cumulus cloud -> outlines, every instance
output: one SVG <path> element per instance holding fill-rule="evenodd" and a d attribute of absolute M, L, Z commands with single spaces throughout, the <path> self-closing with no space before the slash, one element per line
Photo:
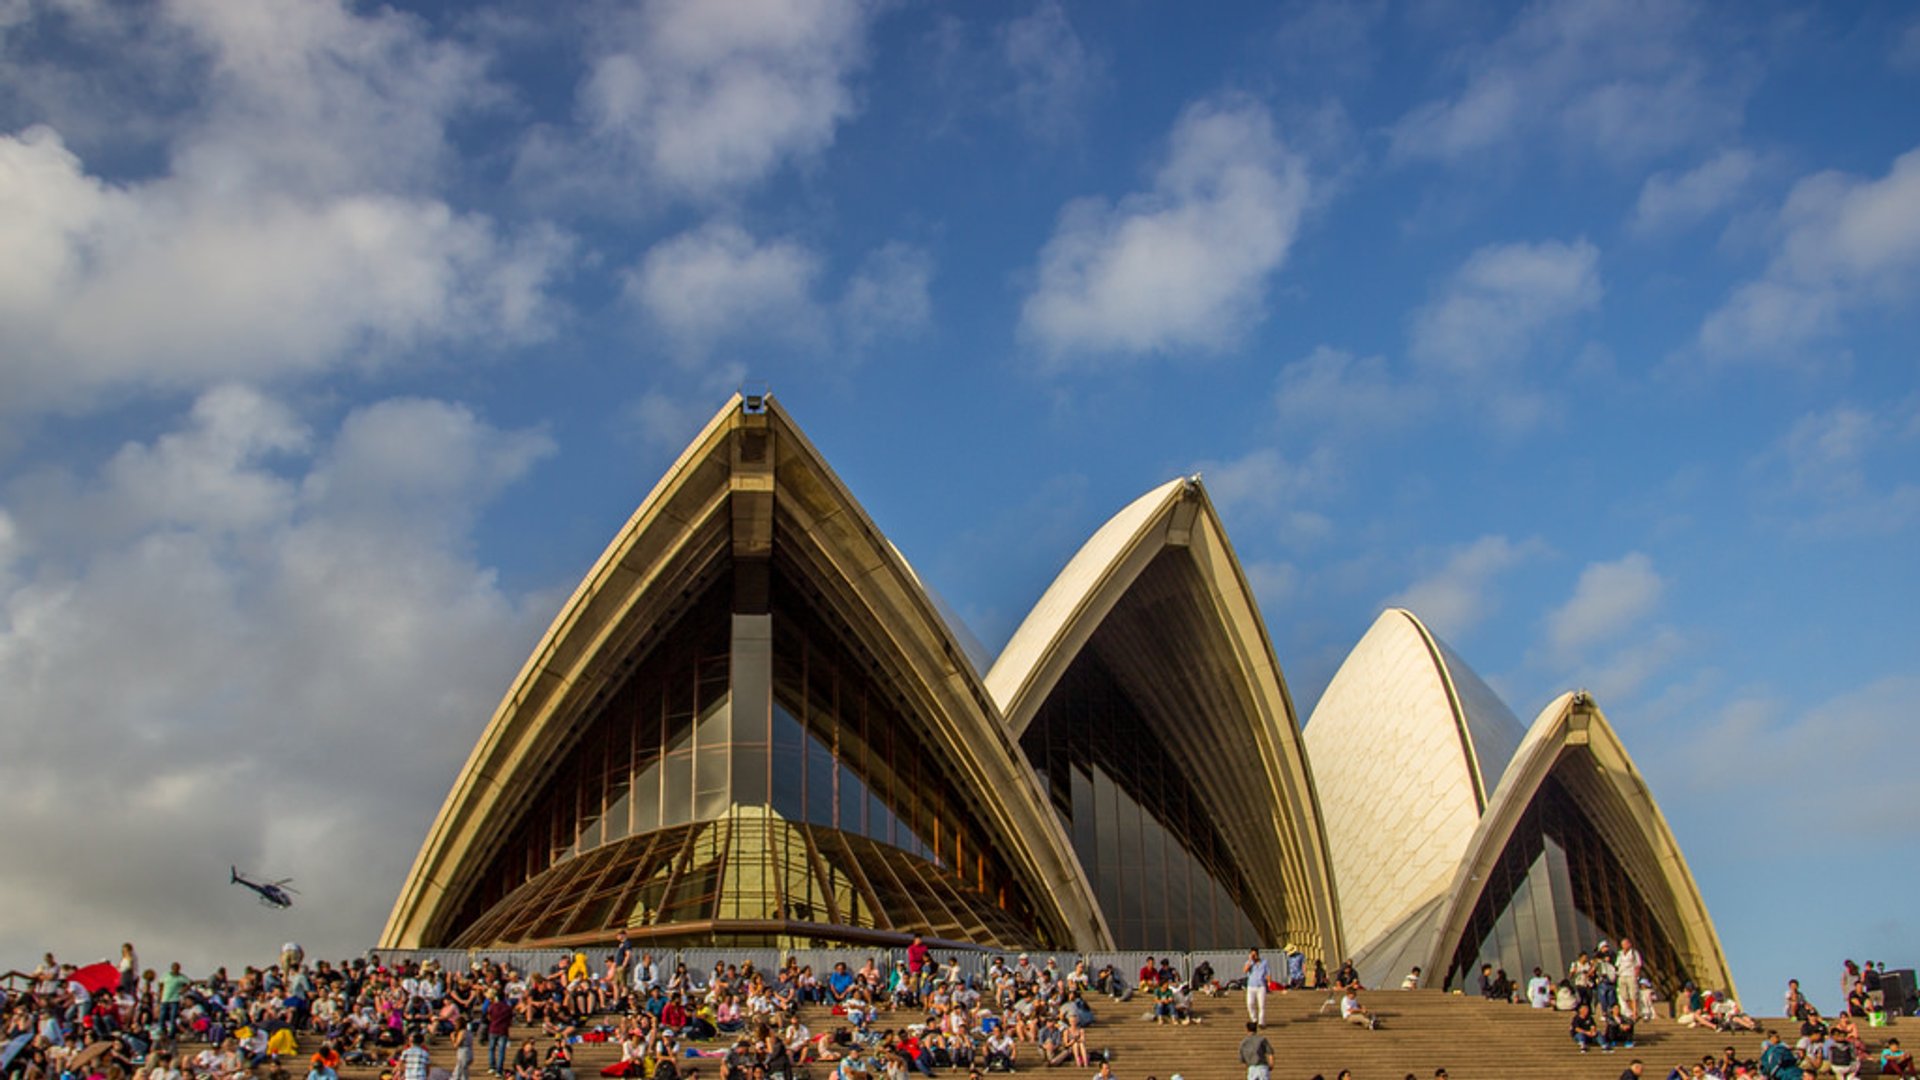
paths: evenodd
<path fill-rule="evenodd" d="M 1811 342 L 1840 331 L 1847 317 L 1860 311 L 1910 302 L 1920 288 L 1920 148 L 1897 157 L 1886 176 L 1871 180 L 1829 170 L 1798 182 L 1777 216 L 1778 242 L 1764 275 L 1737 287 L 1725 302 L 1704 321 L 1698 337 L 1708 355 L 1723 358 L 1772 357 L 1790 354 Z"/>
<path fill-rule="evenodd" d="M 869 253 L 849 279 L 836 303 L 817 298 L 823 260 L 812 248 L 792 238 L 758 239 L 736 223 L 713 221 L 657 244 L 624 277 L 624 294 L 671 342 L 678 357 L 688 365 L 706 361 L 717 349 L 746 342 L 772 342 L 787 348 L 816 351 L 838 343 L 857 353 L 882 339 L 908 335 L 929 320 L 932 260 L 924 250 L 896 242 Z"/>
<path fill-rule="evenodd" d="M 311 948 L 344 955 L 376 934 L 397 883 L 458 762 L 546 613 L 509 595 L 465 553 L 473 515 L 552 447 L 542 434 L 495 429 L 458 404 L 402 398 L 355 409 L 333 430 L 316 431 L 277 399 L 231 384 L 205 391 L 176 429 L 126 446 L 96 471 L 61 484 L 17 485 L 0 511 L 0 650 L 0 677 L 10 689 L 0 705 L 0 785 L 11 793 L 0 853 L 12 870 L 0 884 L 0 952 L 25 956 L 49 947 L 80 959 L 100 945 L 99 926 L 139 942 L 146 955 L 201 964 L 272 952 L 288 933 L 283 921 L 225 884 L 229 862 L 298 879 L 300 936 Z"/>
<path fill-rule="evenodd" d="M 428 38 L 421 23 L 388 11 L 355 16 L 329 0 L 281 0 L 238 6 L 185 0 L 156 10 L 207 54 L 202 107 L 170 143 L 165 171 L 151 178 L 121 182 L 93 173 L 50 126 L 0 136 L 0 233 L 9 236 L 10 257 L 0 271 L 0 346 L 12 360 L 0 373 L 0 409 L 86 408 L 103 394 L 125 389 L 194 388 L 236 377 L 259 378 L 377 364 L 445 342 L 524 341 L 544 334 L 552 311 L 547 289 L 569 247 L 560 234 L 540 227 L 513 233 L 416 190 L 445 163 L 445 127 L 463 107 L 489 93 L 476 57 Z"/>
<path fill-rule="evenodd" d="M 1585 3 L 1535 4 L 1524 9 L 1504 36 L 1467 56 L 1459 91 L 1412 108 L 1392 129 L 1392 153 L 1399 158 L 1467 165 L 1491 151 L 1543 138 L 1610 163 L 1641 160 L 1731 133 L 1741 122 L 1752 79 L 1702 46 L 1709 29 L 1696 4 L 1641 0 L 1594 0 Z"/>
<path fill-rule="evenodd" d="M 650 200 L 705 201 L 742 190 L 791 163 L 807 161 L 831 145 L 839 127 L 858 107 L 851 79 L 864 64 L 872 5 L 862 0 L 761 0 L 720 4 L 691 0 L 653 0 L 611 25 L 595 24 L 588 44 L 593 56 L 575 95 L 576 121 L 570 128 L 536 128 L 520 151 L 515 171 L 523 182 L 575 203 L 582 197 L 604 205 L 645 205 Z"/>
<path fill-rule="evenodd" d="M 1632 552 L 1615 561 L 1591 563 L 1582 570 L 1571 597 L 1547 616 L 1548 640 L 1562 656 L 1576 655 L 1580 650 L 1615 638 L 1654 611 L 1665 589 L 1665 580 L 1655 571 L 1651 559 L 1643 553 Z"/>
<path fill-rule="evenodd" d="M 1231 97 L 1189 106 L 1172 130 L 1166 159 L 1156 172 L 1150 189 L 1112 204 L 1094 197 L 1073 201 L 1062 211 L 1054 233 L 1040 253 L 1035 286 L 1023 303 L 1019 332 L 1059 366 L 1092 357 L 1137 356 L 1187 350 L 1217 350 L 1233 344 L 1264 317 L 1263 303 L 1268 281 L 1285 261 L 1310 194 L 1305 162 L 1280 142 L 1266 108 L 1248 99 Z"/>
<path fill-rule="evenodd" d="M 1325 541 L 1334 530 L 1327 516 L 1304 505 L 1338 483 L 1338 467 L 1332 452 L 1323 446 L 1294 461 L 1272 447 L 1261 447 L 1233 460 L 1201 462 L 1193 470 L 1203 477 L 1209 495 L 1223 515 L 1257 521 L 1257 528 L 1294 547 L 1308 547 Z"/>
<path fill-rule="evenodd" d="M 1010 115 L 1032 135 L 1048 141 L 1057 141 L 1078 129 L 1086 106 L 1107 81 L 1106 66 L 1102 57 L 1090 49 L 1075 30 L 1064 7 L 1056 0 L 1043 0 L 1030 12 L 1005 24 L 997 34 L 1001 57 L 1015 79 L 1009 102 Z"/>
<path fill-rule="evenodd" d="M 810 295 L 820 269 L 818 256 L 798 242 L 784 239 L 759 242 L 738 225 L 715 222 L 655 245 L 626 279 L 625 291 L 676 344 L 683 355 L 701 359 L 719 341 L 745 335 L 777 333 L 792 339 L 815 341 L 824 333 Z"/>
<path fill-rule="evenodd" d="M 1444 638 L 1455 639 L 1466 634 L 1498 605 L 1494 593 L 1498 577 L 1542 553 L 1546 546 L 1536 538 L 1516 542 L 1502 535 L 1489 535 L 1448 551 L 1439 565 L 1387 601 L 1388 606 L 1404 607 L 1417 615 Z"/>
<path fill-rule="evenodd" d="M 1409 337 L 1414 359 L 1459 375 L 1478 376 L 1496 372 L 1525 357 L 1546 331 L 1575 315 L 1599 306 L 1602 290 L 1598 269 L 1598 249 L 1584 239 L 1568 243 L 1553 241 L 1489 245 L 1476 250 L 1453 275 L 1437 296 L 1414 315 Z"/>
<path fill-rule="evenodd" d="M 1721 152 L 1683 173 L 1657 172 L 1644 183 L 1630 222 L 1632 231 L 1644 236 L 1669 233 L 1688 228 L 1727 208 L 1746 192 L 1757 171 L 1758 157 L 1744 148 L 1733 148 Z"/>

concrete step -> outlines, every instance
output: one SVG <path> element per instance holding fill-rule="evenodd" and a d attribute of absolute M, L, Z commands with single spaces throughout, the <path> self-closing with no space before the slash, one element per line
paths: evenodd
<path fill-rule="evenodd" d="M 1642 1024 L 1635 1048 L 1580 1054 L 1569 1040 L 1567 1014 L 1430 991 L 1382 991 L 1365 994 L 1362 999 L 1382 1017 L 1379 1030 L 1368 1030 L 1341 1020 L 1336 1011 L 1322 1012 L 1329 995 L 1310 990 L 1268 996 L 1266 1034 L 1275 1049 L 1274 1080 L 1304 1080 L 1318 1073 L 1330 1079 L 1349 1068 L 1358 1080 L 1395 1080 L 1410 1075 L 1426 1080 L 1444 1066 L 1453 1080 L 1511 1080 L 1529 1077 L 1615 1080 L 1636 1056 L 1646 1064 L 1646 1075 L 1658 1080 L 1677 1064 L 1695 1062 L 1730 1045 L 1743 1057 L 1757 1057 L 1765 1029 L 1798 1033 L 1791 1021 L 1761 1020 L 1761 1032 L 1730 1034 L 1682 1027 L 1666 1019 Z M 1237 1054 L 1246 1019 L 1240 995 L 1197 999 L 1197 1025 L 1153 1025 L 1146 1001 L 1095 1001 L 1099 1021 L 1088 1032 L 1089 1045 L 1112 1051 L 1115 1075 L 1125 1080 L 1245 1080 Z M 578 1080 L 593 1080 L 599 1069 L 620 1059 L 618 1043 L 581 1043 L 572 1047 Z M 802 1017 L 817 1034 L 843 1022 L 821 1007 L 804 1009 Z M 919 1019 L 918 1013 L 881 1014 L 877 1028 L 902 1027 Z M 451 1068 L 453 1054 L 442 1039 L 430 1046 L 435 1066 Z M 1033 1063 L 1018 1070 L 1021 1074 L 1070 1076 L 1080 1070 L 1067 1066 L 1048 1070 Z M 1895 1027 L 1866 1032 L 1872 1052 L 1901 1029 Z M 379 1069 L 347 1069 L 343 1080 L 377 1080 Z M 516 1041 L 534 1036 L 543 1050 L 549 1044 L 535 1029 L 516 1030 Z M 717 1080 L 719 1061 L 703 1061 L 703 1075 Z M 703 1043 L 703 1048 L 726 1049 L 731 1037 Z M 476 1054 L 479 1073 L 484 1076 L 485 1047 Z M 827 1070 L 815 1065 L 812 1080 L 822 1080 Z M 303 1053 L 311 1050 L 317 1040 L 303 1039 Z M 948 1071 L 948 1076 L 964 1080 L 964 1073 Z"/>

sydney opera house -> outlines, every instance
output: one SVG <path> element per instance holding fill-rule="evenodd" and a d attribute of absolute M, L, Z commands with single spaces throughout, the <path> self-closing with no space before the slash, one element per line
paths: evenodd
<path fill-rule="evenodd" d="M 989 664 L 775 400 L 736 397 L 711 419 L 608 546 L 510 686 L 433 823 L 383 930 L 385 948 L 522 948 L 607 943 L 619 930 L 652 947 L 901 944 L 916 932 L 939 945 L 1009 949 L 1198 951 L 1289 944 L 1331 964 L 1350 957 L 1375 984 L 1419 964 L 1431 980 L 1470 985 L 1481 963 L 1556 969 L 1601 938 L 1632 938 L 1659 985 L 1731 986 L 1727 964 L 1704 904 L 1659 809 L 1605 716 L 1584 692 L 1563 694 L 1527 725 L 1410 611 L 1387 610 L 1348 656 L 1303 729 L 1249 585 L 1199 478 L 1171 480 L 1122 509 L 1077 552 Z"/>

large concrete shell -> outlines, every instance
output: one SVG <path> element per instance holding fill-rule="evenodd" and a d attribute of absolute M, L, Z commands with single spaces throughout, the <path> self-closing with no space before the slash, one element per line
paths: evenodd
<path fill-rule="evenodd" d="M 1024 735 L 1074 664 L 1093 648 L 1102 649 L 1174 764 L 1196 780 L 1210 821 L 1250 882 L 1255 924 L 1275 939 L 1285 938 L 1314 956 L 1337 957 L 1342 939 L 1320 818 L 1291 700 L 1249 586 L 1199 478 L 1172 480 L 1136 499 L 1101 527 L 1072 558 L 1019 627 L 985 678 L 1013 736 Z"/>
<path fill-rule="evenodd" d="M 1346 940 L 1366 975 L 1378 982 L 1395 966 L 1406 938 L 1420 938 L 1421 916 L 1433 913 L 1467 851 L 1483 810 L 1524 733 L 1518 720 L 1491 689 L 1411 612 L 1395 608 L 1383 612 L 1345 660 L 1318 702 L 1303 734 L 1323 817 Z"/>
<path fill-rule="evenodd" d="M 1433 927 L 1426 968 L 1432 978 L 1444 978 L 1462 955 L 1462 944 L 1493 869 L 1505 855 L 1523 818 L 1536 806 L 1550 782 L 1575 801 L 1625 875 L 1627 887 L 1643 902 L 1653 924 L 1639 943 L 1650 967 L 1667 975 L 1669 994 L 1683 975 L 1701 986 L 1735 990 L 1732 973 L 1704 902 L 1675 839 L 1649 789 L 1611 725 L 1586 692 L 1568 692 L 1552 701 L 1533 722 L 1472 836 Z M 1629 928 L 1603 925 L 1599 929 L 1617 939 Z M 1646 938 L 1654 937 L 1673 955 L 1661 955 Z"/>
<path fill-rule="evenodd" d="M 972 809 L 984 834 L 1007 841 L 1004 853 L 1052 942 L 1084 949 L 1109 947 L 1110 938 L 1074 854 L 964 650 L 913 573 L 778 404 L 769 398 L 748 404 L 736 396 L 714 416 L 627 522 L 560 612 L 487 724 L 427 835 L 380 938 L 387 949 L 445 944 L 459 929 L 453 925 L 493 850 L 551 779 L 552 766 L 592 709 L 617 686 L 625 668 L 656 639 L 716 566 L 742 554 L 765 556 L 779 536 L 781 561 L 859 638 L 859 646 L 928 727 L 924 735 L 977 804 Z"/>

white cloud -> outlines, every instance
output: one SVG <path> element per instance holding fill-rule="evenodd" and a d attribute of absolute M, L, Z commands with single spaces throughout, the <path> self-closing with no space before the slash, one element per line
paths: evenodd
<path fill-rule="evenodd" d="M 386 362 L 449 341 L 523 341 L 543 334 L 550 314 L 547 286 L 569 246 L 557 232 L 536 228 L 508 236 L 482 215 L 459 213 L 441 199 L 412 192 L 444 167 L 446 126 L 458 111 L 491 95 L 477 56 L 429 38 L 418 21 L 385 11 L 359 17 L 326 0 L 275 0 L 246 6 L 181 0 L 156 11 L 209 58 L 199 107 L 170 141 L 164 171 L 148 179 L 113 182 L 91 172 L 54 129 L 40 125 L 0 138 L 0 233 L 9 236 L 10 257 L 0 269 L 0 346 L 12 360 L 0 374 L 0 409 L 85 408 L 119 390 L 195 388 L 231 378 L 269 378 Z"/>
<path fill-rule="evenodd" d="M 485 57 L 459 44 L 432 38 L 422 20 L 382 7 L 359 14 L 337 0 L 268 0 L 239 4 L 221 0 L 168 0 L 163 12 L 209 49 L 206 121 L 188 132 L 176 154 L 179 171 L 225 186 L 325 195 L 348 189 L 396 190 L 438 175 L 452 158 L 445 127 L 452 118 L 501 99 L 503 92 L 487 81 Z"/>
<path fill-rule="evenodd" d="M 391 897 L 365 883 L 400 880 L 419 838 L 417 823 L 429 820 L 457 763 L 546 614 L 508 595 L 466 553 L 471 516 L 551 447 L 541 435 L 493 429 L 457 404 L 415 400 L 383 401 L 352 412 L 335 430 L 317 433 L 276 399 L 227 385 L 205 392 L 177 429 L 126 447 L 93 476 L 9 495 L 0 520 L 15 523 L 0 561 L 0 730 L 0 784 L 11 794 L 0 854 L 13 869 L 0 883 L 0 950 L 18 956 L 48 948 L 83 956 L 100 945 L 88 927 L 118 926 L 149 955 L 203 964 L 274 951 L 286 927 L 225 882 L 229 862 L 299 879 L 301 939 L 318 953 L 346 955 L 376 933 Z"/>
<path fill-rule="evenodd" d="M 1780 211 L 1776 227 L 1781 238 L 1764 275 L 1735 289 L 1726 302 L 1705 320 L 1698 337 L 1707 354 L 1720 357 L 1768 357 L 1790 352 L 1840 329 L 1847 316 L 1861 310 L 1910 302 L 1920 290 L 1920 148 L 1898 157 L 1884 178 L 1870 180 L 1835 172 L 1816 173 L 1797 184 Z"/>
<path fill-rule="evenodd" d="M 1578 666 L 1570 669 L 1569 680 L 1589 689 L 1603 702 L 1622 702 L 1646 686 L 1655 675 L 1671 666 L 1683 655 L 1689 644 L 1684 635 L 1670 626 L 1657 626 L 1635 634 L 1598 660 L 1579 659 Z"/>
<path fill-rule="evenodd" d="M 931 316 L 930 282 L 933 275 L 933 260 L 925 250 L 897 242 L 888 244 L 869 254 L 849 282 L 839 302 L 838 312 L 848 346 L 859 352 L 879 340 L 909 336 L 927 325 Z"/>
<path fill-rule="evenodd" d="M 1894 35 L 1892 47 L 1889 54 L 1889 63 L 1895 70 L 1909 72 L 1920 71 L 1920 18 L 1916 18 Z"/>
<path fill-rule="evenodd" d="M 1207 491 L 1223 513 L 1238 511 L 1270 513 L 1289 508 L 1303 498 L 1325 489 L 1335 480 L 1336 469 L 1331 452 L 1324 448 L 1317 449 L 1301 461 L 1289 461 L 1276 448 L 1264 447 L 1250 452 L 1237 459 L 1223 462 L 1202 462 L 1194 470 L 1203 476 Z"/>
<path fill-rule="evenodd" d="M 757 241 L 737 224 L 714 222 L 657 244 L 627 276 L 625 291 L 674 342 L 684 358 L 701 360 L 716 344 L 748 336 L 769 335 L 816 343 L 825 332 L 810 294 L 820 269 L 818 256 L 794 240 Z"/>
<path fill-rule="evenodd" d="M 1473 252 L 1434 300 L 1415 313 L 1410 333 L 1410 349 L 1414 359 L 1457 375 L 1479 377 L 1506 369 L 1529 353 L 1546 332 L 1575 315 L 1597 307 L 1602 294 L 1596 247 L 1584 239 L 1568 243 L 1553 241 L 1488 245 Z"/>
<path fill-rule="evenodd" d="M 1634 551 L 1614 561 L 1589 563 L 1581 572 L 1571 597 L 1547 616 L 1548 638 L 1556 653 L 1570 658 L 1595 645 L 1615 639 L 1655 610 L 1665 590 L 1665 583 L 1646 554 Z"/>
<path fill-rule="evenodd" d="M 1497 605 L 1494 595 L 1496 578 L 1546 550 L 1541 540 L 1533 539 L 1517 542 L 1501 535 L 1489 535 L 1451 550 L 1436 568 L 1387 601 L 1388 606 L 1403 607 L 1415 613 L 1439 635 L 1452 641 L 1464 635 Z"/>
<path fill-rule="evenodd" d="M 1805 414 L 1754 463 L 1765 506 L 1787 517 L 1795 533 L 1826 538 L 1884 535 L 1897 532 L 1920 519 L 1920 484 L 1909 478 L 1912 444 L 1920 440 L 1920 410 L 1911 401 L 1878 409 L 1844 405 Z"/>
<path fill-rule="evenodd" d="M 1740 125 L 1750 80 L 1702 46 L 1705 23 L 1695 5 L 1657 0 L 1591 0 L 1585 3 L 1537 4 L 1525 8 L 1505 35 L 1466 58 L 1464 84 L 1458 92 L 1414 107 L 1392 130 L 1392 150 L 1399 159 L 1469 164 L 1493 151 L 1546 137 L 1610 164 L 1644 159 L 1729 133 Z"/>
<path fill-rule="evenodd" d="M 1105 63 L 1075 32 L 1065 8 L 1056 0 L 1041 0 L 1030 13 L 1008 22 L 998 33 L 1001 56 L 1015 77 L 1009 107 L 1012 117 L 1030 133 L 1045 140 L 1059 140 L 1077 129 L 1088 104 L 1106 81 Z"/>
<path fill-rule="evenodd" d="M 1877 778 L 1909 776 L 1920 767 L 1920 740 L 1912 739 L 1912 703 L 1920 694 L 1920 678 L 1903 674 L 1883 677 L 1801 710 L 1759 694 L 1729 703 L 1680 749 L 1674 771 L 1688 777 L 1691 787 L 1711 797 L 1715 812 L 1727 813 L 1750 826 L 1741 833 L 1764 838 L 1770 850 L 1781 850 L 1783 837 L 1788 848 L 1817 843 L 1856 845 L 1863 859 L 1886 843 L 1904 843 L 1909 834 L 1910 794 L 1901 784 L 1872 782 Z M 1837 812 L 1830 795 L 1834 784 L 1849 790 L 1844 816 L 1850 827 L 1836 832 L 1831 827 Z M 1755 784 L 1754 777 L 1784 775 L 1791 763 L 1793 775 L 1815 782 Z"/>
<path fill-rule="evenodd" d="M 810 247 L 789 237 L 761 241 L 735 223 L 714 221 L 656 244 L 624 277 L 624 294 L 668 337 L 682 362 L 698 365 L 722 348 L 753 342 L 819 352 L 837 344 L 856 355 L 881 340 L 909 335 L 925 325 L 931 309 L 928 287 L 933 271 L 931 258 L 923 249 L 892 242 L 866 255 L 835 302 L 817 299 L 823 259 Z"/>
<path fill-rule="evenodd" d="M 1380 356 L 1356 357 L 1349 352 L 1321 345 L 1307 356 L 1284 367 L 1276 383 L 1276 406 L 1282 420 L 1321 428 L 1336 426 L 1375 432 L 1393 429 L 1425 415 L 1437 402 L 1435 390 L 1406 379 L 1397 378 Z"/>
<path fill-rule="evenodd" d="M 1669 233 L 1688 228 L 1728 207 L 1745 192 L 1757 172 L 1758 158 L 1751 151 L 1735 148 L 1725 150 L 1683 173 L 1658 172 L 1648 178 L 1642 188 L 1630 224 L 1633 231 L 1642 235 Z"/>
<path fill-rule="evenodd" d="M 585 196 L 612 204 L 643 202 L 650 196 L 703 202 L 755 184 L 790 163 L 807 161 L 831 146 L 839 125 L 854 115 L 858 104 L 850 81 L 864 63 L 871 5 L 863 0 L 751 0 L 718 4 L 694 0 L 654 0 L 613 25 L 593 24 L 587 47 L 597 53 L 576 92 L 577 128 L 572 130 L 537 129 L 521 150 L 516 170 L 523 181 L 569 199 Z"/>
<path fill-rule="evenodd" d="M 1129 196 L 1113 206 L 1098 198 L 1077 199 L 1062 211 L 1056 230 L 1040 254 L 1036 285 L 1023 304 L 1019 333 L 1059 365 L 1084 356 L 1223 349 L 1263 319 L 1266 283 L 1285 261 L 1309 197 L 1309 184 L 1303 160 L 1280 143 L 1265 107 L 1248 99 L 1229 98 L 1189 106 L 1171 132 L 1168 154 L 1149 191 Z"/>

